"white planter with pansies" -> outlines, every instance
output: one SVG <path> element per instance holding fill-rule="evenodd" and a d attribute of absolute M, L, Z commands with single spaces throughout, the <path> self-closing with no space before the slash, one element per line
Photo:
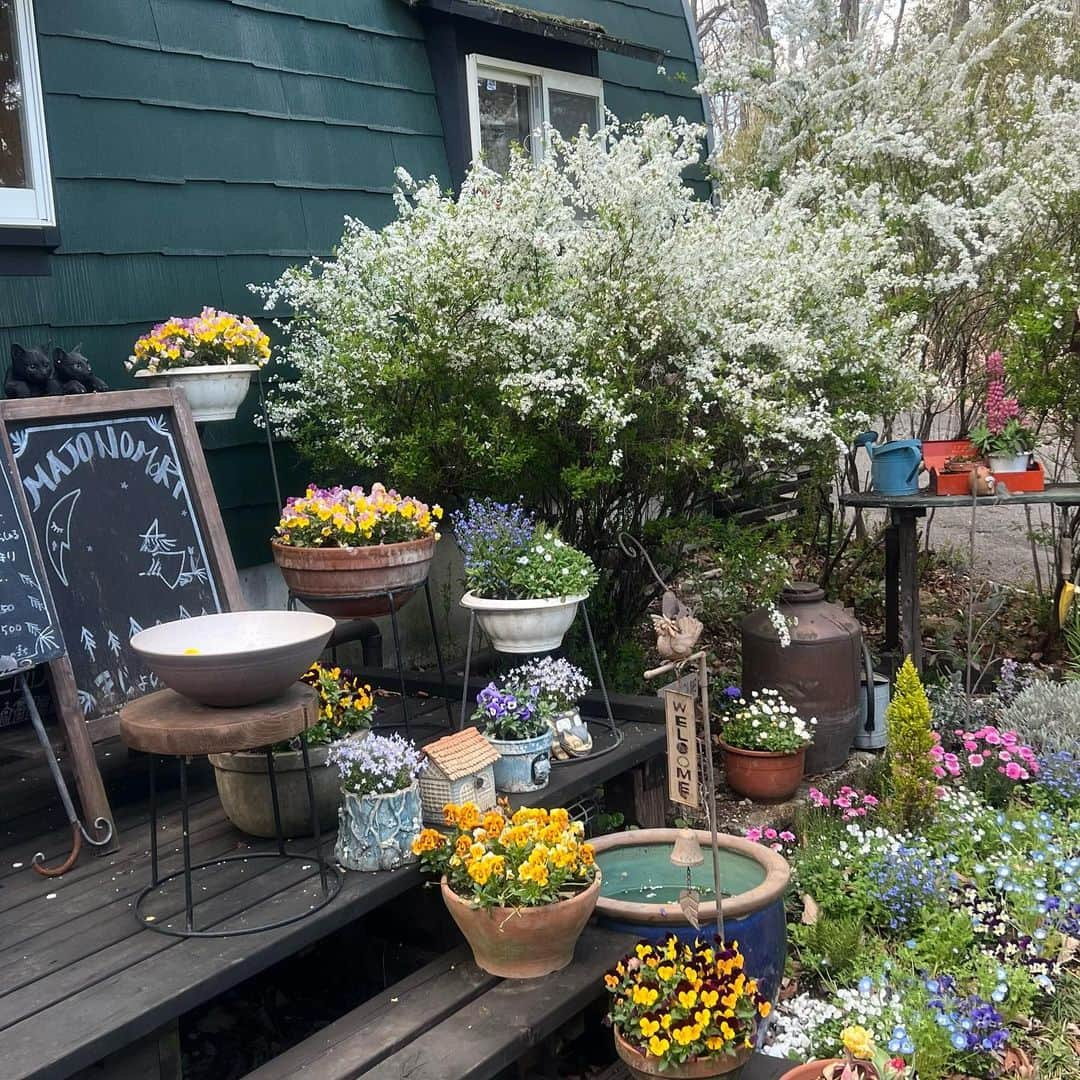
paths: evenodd
<path fill-rule="evenodd" d="M 461 599 L 461 605 L 475 614 L 482 629 L 487 635 L 496 651 L 514 654 L 533 654 L 553 651 L 560 647 L 565 634 L 573 622 L 579 604 L 587 598 L 585 594 L 559 598 L 506 600 L 482 598 L 469 591 Z"/>
<path fill-rule="evenodd" d="M 224 364 L 175 368 L 155 373 L 143 369 L 135 372 L 136 378 L 156 386 L 171 386 L 180 388 L 187 399 L 196 423 L 233 419 L 247 395 L 252 377 L 260 368 L 254 364 Z"/>

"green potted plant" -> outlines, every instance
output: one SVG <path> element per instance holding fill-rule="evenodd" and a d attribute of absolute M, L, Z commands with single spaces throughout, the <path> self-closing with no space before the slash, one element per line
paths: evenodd
<path fill-rule="evenodd" d="M 247 316 L 241 317 L 205 306 L 199 315 L 185 318 L 173 316 L 138 339 L 126 366 L 137 378 L 146 382 L 180 387 L 187 399 L 196 423 L 233 419 L 247 392 L 252 377 L 270 358 L 270 338 Z"/>
<path fill-rule="evenodd" d="M 365 871 L 389 870 L 417 861 L 411 845 L 422 829 L 422 813 L 418 779 L 425 766 L 422 754 L 413 743 L 396 734 L 388 736 L 371 735 L 366 738 L 351 737 L 335 743 L 330 750 L 329 761 L 339 772 L 343 801 L 339 811 L 339 824 L 335 856 L 344 868 Z"/>
<path fill-rule="evenodd" d="M 609 1011 L 617 1053 L 635 1078 L 665 1077 L 680 1080 L 687 1078 L 736 1077 L 752 1053 L 759 1018 L 767 1017 L 772 1007 L 753 979 L 745 977 L 743 957 L 737 946 L 697 941 L 690 945 L 672 935 L 658 944 L 641 943 L 603 978 L 612 1000 Z"/>
<path fill-rule="evenodd" d="M 425 828 L 412 846 L 423 868 L 440 876 L 443 901 L 471 947 L 477 966 L 502 978 L 535 978 L 561 969 L 572 961 L 575 945 L 595 906 L 599 894 L 601 877 L 591 845 L 583 841 L 584 825 L 572 821 L 566 809 L 520 808 L 508 819 L 497 809 L 482 814 L 474 803 L 447 804 L 444 813 L 449 832 Z"/>
<path fill-rule="evenodd" d="M 816 717 L 804 721 L 776 690 L 767 688 L 752 692 L 749 698 L 732 696 L 725 716 L 721 718 L 720 745 L 723 751 L 726 779 L 729 787 L 738 794 L 761 801 L 782 801 L 795 793 L 803 776 L 806 750 L 812 741 Z"/>
<path fill-rule="evenodd" d="M 273 556 L 291 592 L 313 610 L 337 617 L 384 615 L 401 606 L 425 582 L 439 537 L 437 527 L 443 511 L 437 504 L 432 506 L 375 483 L 367 493 L 362 487 L 321 489 L 311 484 L 301 498 L 290 498 L 284 507 L 272 544 Z"/>
<path fill-rule="evenodd" d="M 519 793 L 539 790 L 547 785 L 550 775 L 550 761 L 553 733 L 541 711 L 536 686 L 499 686 L 492 681 L 477 695 L 477 708 L 472 719 L 479 724 L 485 736 L 501 757 L 493 764 L 496 790 L 507 793 Z"/>
<path fill-rule="evenodd" d="M 453 515 L 454 531 L 464 559 L 467 590 L 460 603 L 474 613 L 497 651 L 516 654 L 533 654 L 557 650 L 573 620 L 579 603 L 586 598 L 598 579 L 596 569 L 589 557 L 563 541 L 552 528 L 537 522 L 522 506 L 486 500 L 469 500 L 466 510 Z"/>
<path fill-rule="evenodd" d="M 371 725 L 376 708 L 370 687 L 336 666 L 327 667 L 317 661 L 300 679 L 316 689 L 320 721 L 306 731 L 315 797 L 321 828 L 329 830 L 334 826 L 340 801 L 340 787 L 336 770 L 327 768 L 331 743 L 350 736 L 364 737 Z M 269 837 L 276 835 L 265 751 L 258 750 L 209 755 L 223 809 L 232 824 L 250 835 Z M 311 824 L 304 766 L 298 738 L 273 747 L 275 776 L 283 829 L 286 836 L 310 835 Z"/>
<path fill-rule="evenodd" d="M 1028 469 L 1030 454 L 1034 447 L 1033 433 L 1022 421 L 1018 401 L 1005 395 L 1003 356 L 995 351 L 986 358 L 987 384 L 984 422 L 971 430 L 971 441 L 978 451 L 986 457 L 992 473 L 1007 472 L 1024 472 Z"/>

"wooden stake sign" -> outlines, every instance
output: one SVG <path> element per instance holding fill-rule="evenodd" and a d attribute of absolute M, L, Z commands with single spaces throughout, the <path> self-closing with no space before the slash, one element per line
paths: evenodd
<path fill-rule="evenodd" d="M 698 749 L 696 733 L 696 717 L 697 695 L 680 688 L 665 688 L 664 692 L 667 733 L 667 749 L 669 796 L 670 800 L 684 806 L 696 809 L 700 808 L 700 791 L 698 775 Z"/>

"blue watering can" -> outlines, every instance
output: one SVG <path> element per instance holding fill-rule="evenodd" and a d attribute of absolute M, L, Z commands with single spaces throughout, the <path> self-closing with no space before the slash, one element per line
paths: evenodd
<path fill-rule="evenodd" d="M 874 445 L 879 437 L 877 432 L 867 431 L 858 436 L 854 441 L 855 448 L 866 447 L 871 459 L 871 480 L 873 491 L 883 495 L 905 495 L 918 493 L 918 477 L 922 464 L 922 442 L 917 439 L 900 440 Z"/>

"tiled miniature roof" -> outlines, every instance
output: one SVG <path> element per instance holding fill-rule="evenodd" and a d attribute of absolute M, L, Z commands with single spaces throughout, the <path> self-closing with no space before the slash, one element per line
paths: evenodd
<path fill-rule="evenodd" d="M 424 749 L 428 757 L 445 775 L 447 779 L 453 781 L 478 772 L 497 761 L 500 755 L 476 728 L 466 728 L 461 731 L 441 738 L 427 745 Z"/>

